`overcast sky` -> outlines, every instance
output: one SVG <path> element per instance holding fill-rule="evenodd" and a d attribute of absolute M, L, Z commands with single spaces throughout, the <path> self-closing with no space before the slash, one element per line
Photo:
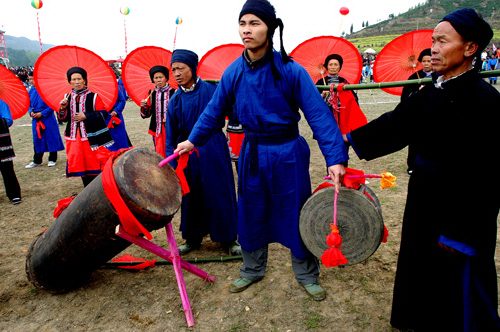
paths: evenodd
<path fill-rule="evenodd" d="M 89 49 L 106 59 L 125 57 L 125 27 L 126 31 L 128 53 L 140 46 L 153 45 L 173 50 L 176 35 L 175 48 L 187 48 L 197 52 L 200 57 L 213 47 L 228 43 L 240 43 L 237 20 L 238 15 L 245 0 L 116 0 L 43 0 L 42 8 L 37 10 L 32 7 L 30 0 L 0 0 L 0 28 L 6 31 L 7 35 L 38 40 L 37 12 L 39 18 L 42 43 L 57 45 L 75 45 Z M 304 40 L 321 35 L 331 35 L 338 36 L 344 31 L 348 34 L 352 23 L 355 31 L 360 29 L 363 21 L 372 24 L 388 18 L 390 14 L 400 14 L 426 0 L 350 0 L 346 1 L 332 0 L 270 0 L 276 9 L 277 15 L 284 21 L 284 48 L 289 52 Z M 121 7 L 128 7 L 131 11 L 127 16 L 120 14 Z M 347 7 L 350 13 L 344 16 L 339 13 L 340 7 Z M 183 23 L 176 25 L 176 17 L 182 18 Z M 411 31 L 417 27 L 408 27 Z"/>

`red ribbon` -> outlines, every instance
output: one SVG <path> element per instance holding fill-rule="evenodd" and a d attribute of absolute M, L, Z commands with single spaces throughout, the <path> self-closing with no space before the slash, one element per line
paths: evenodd
<path fill-rule="evenodd" d="M 36 125 L 36 130 L 38 138 L 41 139 L 42 137 L 42 130 L 44 130 L 47 128 L 41 120 L 37 120 Z"/>
<path fill-rule="evenodd" d="M 113 263 L 130 263 L 134 265 L 118 265 L 118 268 L 132 270 L 143 270 L 150 267 L 154 267 L 156 264 L 156 260 L 152 259 L 153 260 L 147 260 L 143 258 L 134 257 L 134 256 L 127 254 L 114 258 L 112 260 Z"/>
<path fill-rule="evenodd" d="M 110 128 L 115 128 L 115 126 L 119 125 L 121 122 L 121 120 L 116 116 L 111 116 L 111 117 L 108 123 L 107 127 Z"/>
<path fill-rule="evenodd" d="M 183 196 L 189 193 L 190 189 L 186 178 L 184 172 L 184 170 L 187 166 L 189 158 L 189 154 L 187 153 L 183 153 L 185 154 L 180 155 L 177 167 L 175 171 L 179 179 L 181 187 L 182 194 Z"/>
<path fill-rule="evenodd" d="M 53 217 L 56 218 L 67 208 L 76 196 L 76 194 L 74 194 L 74 195 L 60 199 L 59 201 L 58 199 L 57 205 L 53 212 Z"/>
<path fill-rule="evenodd" d="M 114 176 L 113 169 L 113 163 L 116 158 L 129 149 L 121 149 L 114 153 L 113 153 L 106 163 L 102 172 L 101 177 L 104 193 L 113 207 L 118 216 L 119 220 L 125 231 L 131 235 L 136 236 L 144 235 L 147 239 L 151 240 L 152 236 L 146 228 L 140 223 L 129 209 L 119 192 Z"/>

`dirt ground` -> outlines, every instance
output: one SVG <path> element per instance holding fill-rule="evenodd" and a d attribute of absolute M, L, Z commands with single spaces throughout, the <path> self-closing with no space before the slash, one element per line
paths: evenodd
<path fill-rule="evenodd" d="M 242 293 L 230 294 L 227 285 L 239 275 L 240 261 L 200 263 L 196 265 L 218 278 L 214 283 L 208 283 L 189 273 L 184 273 L 187 290 L 195 318 L 195 327 L 187 328 L 174 272 L 172 265 L 162 265 L 136 272 L 106 267 L 95 270 L 90 281 L 80 288 L 64 294 L 55 295 L 36 288 L 28 281 L 25 271 L 26 255 L 30 244 L 41 231 L 49 227 L 54 219 L 52 214 L 58 200 L 83 189 L 80 178 L 65 178 L 65 152 L 60 152 L 57 167 L 48 168 L 45 154 L 43 166 L 28 170 L 23 167 L 32 159 L 31 119 L 26 116 L 15 121 L 11 131 L 16 154 L 15 169 L 22 188 L 23 202 L 18 206 L 11 205 L 5 194 L 4 187 L 0 186 L 0 269 L 0 330 L 5 331 L 288 331 L 392 331 L 389 323 L 393 284 L 400 238 L 401 223 L 408 179 L 406 172 L 406 150 L 369 162 L 360 161 L 351 153 L 350 166 L 371 173 L 391 172 L 397 176 L 397 187 L 381 190 L 376 178 L 369 183 L 381 202 L 384 222 L 389 232 L 388 242 L 380 245 L 376 252 L 364 262 L 342 268 L 321 268 L 320 282 L 328 292 L 326 300 L 319 302 L 312 301 L 296 282 L 291 271 L 289 251 L 280 245 L 272 243 L 266 277 Z M 148 120 L 141 119 L 136 105 L 129 101 L 124 113 L 130 138 L 136 147 L 152 147 L 151 139 L 147 133 Z M 378 91 L 361 90 L 359 95 L 362 108 L 369 119 L 393 108 L 400 98 Z M 312 188 L 321 183 L 324 172 L 324 161 L 308 127 L 302 122 L 301 132 L 310 143 Z M 219 246 L 206 239 L 201 249 L 188 254 L 186 258 L 213 258 L 227 255 Z M 132 245 L 121 253 L 150 259 L 157 258 L 141 248 Z M 166 247 L 165 231 L 153 231 L 154 242 Z M 183 242 L 178 232 L 179 218 L 178 212 L 172 221 L 179 243 Z"/>

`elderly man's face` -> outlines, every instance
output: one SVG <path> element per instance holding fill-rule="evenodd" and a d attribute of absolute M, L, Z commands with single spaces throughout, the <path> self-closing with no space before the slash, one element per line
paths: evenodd
<path fill-rule="evenodd" d="M 172 65 L 172 72 L 177 83 L 181 86 L 185 88 L 190 88 L 194 83 L 193 74 L 191 69 L 187 64 L 180 62 L 173 62 Z"/>
<path fill-rule="evenodd" d="M 477 44 L 464 41 L 462 37 L 453 27 L 448 21 L 442 21 L 435 28 L 432 36 L 431 61 L 433 71 L 443 74 L 445 79 L 461 74 L 470 68 L 472 60 L 472 56 L 477 48 Z"/>

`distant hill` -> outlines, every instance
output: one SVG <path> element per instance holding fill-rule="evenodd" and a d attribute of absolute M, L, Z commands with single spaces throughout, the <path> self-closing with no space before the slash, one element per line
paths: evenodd
<path fill-rule="evenodd" d="M 498 0 L 427 0 L 416 6 L 411 8 L 406 12 L 401 14 L 395 13 L 389 13 L 388 18 L 375 24 L 368 23 L 363 29 L 344 37 L 354 43 L 360 50 L 369 47 L 373 48 L 378 51 L 389 41 L 402 34 L 413 30 L 422 29 L 433 29 L 439 20 L 448 13 L 458 8 L 465 7 L 470 7 L 476 9 L 491 25 L 495 33 L 492 42 L 496 44 L 500 44 L 500 16 L 498 15 L 499 5 Z"/>
<path fill-rule="evenodd" d="M 10 66 L 32 66 L 40 54 L 40 46 L 38 41 L 31 40 L 27 38 L 23 37 L 17 37 L 5 35 L 5 41 L 10 62 Z M 50 44 L 43 44 L 42 46 L 43 52 L 54 46 Z"/>

